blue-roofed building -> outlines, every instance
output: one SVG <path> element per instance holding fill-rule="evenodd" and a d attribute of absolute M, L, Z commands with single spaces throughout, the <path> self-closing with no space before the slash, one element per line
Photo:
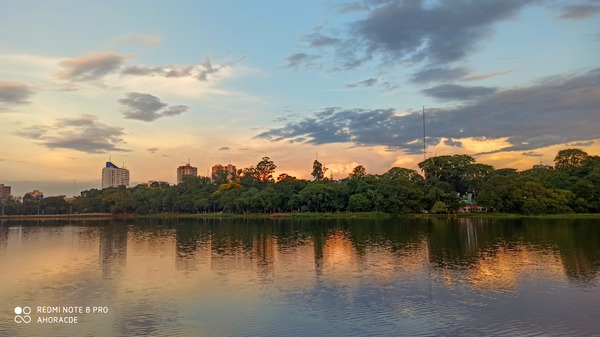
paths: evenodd
<path fill-rule="evenodd" d="M 129 187 L 129 170 L 124 168 L 120 168 L 111 162 L 106 162 L 106 166 L 102 169 L 102 188 L 124 186 Z"/>

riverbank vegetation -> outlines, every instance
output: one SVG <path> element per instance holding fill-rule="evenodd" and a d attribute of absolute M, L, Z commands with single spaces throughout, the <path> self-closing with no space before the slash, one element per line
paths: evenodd
<path fill-rule="evenodd" d="M 239 170 L 233 177 L 226 172 L 217 172 L 211 177 L 184 176 L 182 183 L 172 186 L 166 183 L 141 184 L 131 188 L 121 187 L 86 190 L 69 202 L 60 197 L 51 197 L 38 200 L 25 197 L 21 200 L 14 198 L 2 203 L 2 214 L 59 214 L 82 213 L 145 214 L 186 214 L 211 213 L 228 214 L 335 213 L 346 212 L 378 214 L 434 213 L 453 213 L 461 211 L 477 211 L 526 214 L 600 213 L 600 157 L 590 155 L 578 149 L 567 149 L 557 152 L 554 167 L 545 166 L 522 171 L 508 168 L 496 169 L 489 165 L 478 163 L 469 155 L 438 156 L 429 158 L 418 164 L 422 174 L 415 170 L 395 167 L 382 174 L 368 174 L 363 166 L 359 165 L 343 180 L 335 180 L 326 178 L 327 169 L 317 160 L 313 161 L 312 180 L 297 179 L 284 173 L 274 179 L 275 163 L 266 156 L 255 166 Z"/>

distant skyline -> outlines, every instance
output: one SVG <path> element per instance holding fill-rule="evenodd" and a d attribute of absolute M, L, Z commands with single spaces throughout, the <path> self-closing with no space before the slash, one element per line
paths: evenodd
<path fill-rule="evenodd" d="M 422 106 L 426 106 L 427 156 L 464 153 L 492 166 L 526 169 L 540 163 L 551 165 L 558 150 L 574 146 L 594 155 L 600 153 L 600 3 L 596 0 L 471 0 L 427 1 L 412 0 L 316 1 L 114 1 L 92 2 L 42 1 L 1 1 L 3 28 L 0 32 L 0 183 L 10 186 L 15 197 L 37 189 L 46 195 L 71 194 L 90 188 L 101 188 L 101 170 L 108 159 L 131 170 L 131 185 L 152 180 L 176 183 L 178 167 L 190 161 L 202 176 L 214 165 L 231 163 L 242 169 L 256 164 L 266 155 L 277 164 L 276 174 L 285 173 L 308 180 L 316 156 L 336 179 L 346 176 L 355 165 L 363 165 L 368 173 L 381 174 L 395 166 L 415 169 L 422 159 Z"/>

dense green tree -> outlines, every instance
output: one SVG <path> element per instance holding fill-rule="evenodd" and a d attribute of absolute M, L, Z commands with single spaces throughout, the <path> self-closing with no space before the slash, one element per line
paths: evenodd
<path fill-rule="evenodd" d="M 155 181 L 151 183 L 150 183 L 149 187 L 156 188 L 166 188 L 170 187 L 170 184 L 167 182 L 161 182 Z"/>
<path fill-rule="evenodd" d="M 402 168 L 398 167 L 394 167 L 383 174 L 383 178 L 387 179 L 394 180 L 400 179 L 407 180 L 414 182 L 420 182 L 424 179 L 417 171 L 410 169 Z"/>
<path fill-rule="evenodd" d="M 64 197 L 47 197 L 39 201 L 41 212 L 44 214 L 64 214 L 69 212 L 69 207 L 65 201 Z"/>
<path fill-rule="evenodd" d="M 310 211 L 314 211 L 319 212 L 323 210 L 328 208 L 332 201 L 334 197 L 334 192 L 330 185 L 322 182 L 311 182 L 298 194 L 299 200 L 304 209 Z"/>
<path fill-rule="evenodd" d="M 255 167 L 251 167 L 249 168 L 245 168 L 240 171 L 238 175 L 240 184 L 246 187 L 258 187 L 262 186 L 262 182 L 260 179 L 260 175 L 258 171 L 257 171 Z"/>
<path fill-rule="evenodd" d="M 581 166 L 585 160 L 589 156 L 585 151 L 578 149 L 565 149 L 559 151 L 555 157 L 554 161 L 556 170 L 563 170 Z"/>
<path fill-rule="evenodd" d="M 313 176 L 315 181 L 320 181 L 324 179 L 324 174 L 327 169 L 328 168 L 323 167 L 323 165 L 317 160 L 316 159 L 313 163 L 313 169 L 311 173 L 312 177 Z"/>
<path fill-rule="evenodd" d="M 273 174 L 277 166 L 275 165 L 273 161 L 271 161 L 269 157 L 263 157 L 261 161 L 257 164 L 256 169 L 257 174 L 260 181 L 265 182 L 269 181 L 270 182 L 274 182 L 273 178 Z"/>
<path fill-rule="evenodd" d="M 222 184 L 226 184 L 229 180 L 230 172 L 224 169 L 220 169 L 213 173 L 212 174 L 212 183 L 218 186 Z"/>
<path fill-rule="evenodd" d="M 433 206 L 431 210 L 432 211 L 436 213 L 447 213 L 448 211 L 448 206 L 442 201 L 437 201 Z"/>
<path fill-rule="evenodd" d="M 371 210 L 372 208 L 372 204 L 370 200 L 365 196 L 361 194 L 355 194 L 351 196 L 350 196 L 348 204 L 348 210 L 352 212 L 366 212 Z"/>
<path fill-rule="evenodd" d="M 600 212 L 600 157 L 574 151 L 563 151 L 557 155 L 558 170 L 548 169 L 531 169 L 519 172 L 514 169 L 504 169 L 494 170 L 491 166 L 474 162 L 473 158 L 464 155 L 432 157 L 418 165 L 425 171 L 426 179 L 415 170 L 395 167 L 381 175 L 367 174 L 362 165 L 358 165 L 346 179 L 335 181 L 324 178 L 325 169 L 316 159 L 313 165 L 313 181 L 307 181 L 284 174 L 279 175 L 275 184 L 273 177 L 275 165 L 268 157 L 263 157 L 257 166 L 240 170 L 239 178 L 231 181 L 220 180 L 223 184 L 215 185 L 220 179 L 213 180 L 207 177 L 184 176 L 180 184 L 171 187 L 166 183 L 156 183 L 128 188 L 123 186 L 103 189 L 92 189 L 84 191 L 69 204 L 63 198 L 51 197 L 40 200 L 26 196 L 22 198 L 13 198 L 0 204 L 5 214 L 45 214 L 70 212 L 81 213 L 101 212 L 146 214 L 168 212 L 196 213 L 201 212 L 233 212 L 238 213 L 308 211 L 322 212 L 353 211 L 357 212 L 373 210 L 390 213 L 414 213 L 429 209 L 452 212 L 464 205 L 464 192 L 475 192 L 475 203 L 494 211 L 531 214 L 581 212 Z"/>
<path fill-rule="evenodd" d="M 473 158 L 467 155 L 448 155 L 444 156 L 430 157 L 417 165 L 424 171 L 425 177 L 429 180 L 438 180 L 446 182 L 453 186 L 454 190 L 460 193 L 466 193 L 468 190 L 471 172 L 469 170 L 470 165 L 476 161 Z"/>
<path fill-rule="evenodd" d="M 354 179 L 359 179 L 365 176 L 366 174 L 366 170 L 363 165 L 359 165 L 355 167 L 354 168 L 350 174 L 349 173 L 349 178 Z"/>

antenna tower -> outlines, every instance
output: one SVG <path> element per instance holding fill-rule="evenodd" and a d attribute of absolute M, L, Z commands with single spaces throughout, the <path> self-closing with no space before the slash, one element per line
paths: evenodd
<path fill-rule="evenodd" d="M 426 141 L 425 124 L 425 113 L 424 104 L 423 106 L 422 114 L 423 124 L 423 152 L 424 160 L 426 160 Z"/>

